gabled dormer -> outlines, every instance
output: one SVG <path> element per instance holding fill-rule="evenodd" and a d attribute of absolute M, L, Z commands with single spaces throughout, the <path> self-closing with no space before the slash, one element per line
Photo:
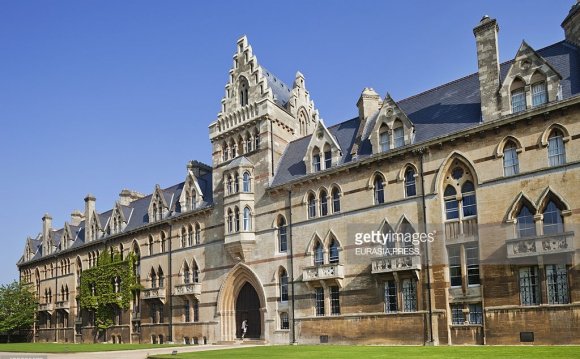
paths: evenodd
<path fill-rule="evenodd" d="M 150 223 L 162 220 L 164 218 L 169 214 L 169 205 L 171 201 L 171 198 L 167 198 L 160 186 L 156 185 L 155 189 L 152 195 L 148 210 L 148 215 Z"/>
<path fill-rule="evenodd" d="M 125 228 L 129 221 L 133 212 L 133 208 L 123 205 L 117 201 L 114 206 L 107 224 L 107 228 L 106 232 L 111 235 L 117 234 L 122 232 Z"/>
<path fill-rule="evenodd" d="M 370 139 L 374 154 L 384 152 L 413 143 L 415 135 L 415 129 L 413 124 L 406 114 L 400 108 L 396 102 L 387 94 L 377 115 L 376 121 L 370 135 Z"/>
<path fill-rule="evenodd" d="M 68 222 L 65 222 L 63 229 L 63 230 L 60 243 L 61 250 L 65 250 L 69 248 L 72 244 L 74 242 L 75 236 L 75 232 L 71 226 Z"/>
<path fill-rule="evenodd" d="M 311 134 L 314 130 L 319 118 L 318 110 L 315 108 L 314 103 L 310 98 L 309 92 L 306 88 L 304 75 L 297 71 L 288 103 L 288 111 L 293 115 L 296 120 L 296 127 L 294 133 L 301 137 Z"/>
<path fill-rule="evenodd" d="M 330 132 L 321 119 L 316 124 L 315 130 L 312 134 L 305 156 L 303 159 L 308 173 L 313 173 L 328 169 L 338 164 L 342 157 L 342 149 L 334 136 Z"/>
<path fill-rule="evenodd" d="M 543 105 L 549 102 L 555 101 L 561 98 L 560 89 L 560 81 L 562 77 L 549 63 L 524 41 L 523 41 L 500 87 L 501 109 L 502 115 L 507 115 L 520 112 Z"/>
<path fill-rule="evenodd" d="M 188 165 L 186 178 L 184 182 L 183 190 L 181 192 L 180 197 L 178 201 L 180 209 L 180 212 L 185 212 L 193 210 L 199 207 L 203 202 L 204 194 L 199 184 L 199 180 L 194 172 L 194 165 L 191 161 Z"/>

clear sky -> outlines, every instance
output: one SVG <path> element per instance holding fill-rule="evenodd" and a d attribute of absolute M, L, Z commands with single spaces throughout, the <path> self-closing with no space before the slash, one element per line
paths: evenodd
<path fill-rule="evenodd" d="M 561 24 L 574 0 L 544 1 L 516 0 L 482 1 L 295 1 L 49 1 L 0 0 L 0 196 L 2 205 L 0 211 L 0 284 L 18 278 L 15 264 L 22 254 L 27 236 L 36 236 L 41 229 L 41 216 L 49 211 L 56 228 L 62 227 L 73 209 L 84 210 L 84 198 L 88 192 L 96 196 L 98 211 L 110 210 L 123 187 L 149 194 L 157 183 L 164 188 L 184 180 L 187 160 L 211 161 L 207 126 L 216 118 L 239 36 L 246 34 L 260 63 L 290 86 L 298 69 L 306 76 L 306 85 L 325 123 L 334 124 L 357 116 L 356 100 L 364 87 L 373 87 L 381 96 L 389 92 L 396 101 L 477 71 L 475 44 L 472 29 L 485 14 L 498 19 L 501 61 L 512 59 L 523 38 L 536 50 L 563 39 Z"/>

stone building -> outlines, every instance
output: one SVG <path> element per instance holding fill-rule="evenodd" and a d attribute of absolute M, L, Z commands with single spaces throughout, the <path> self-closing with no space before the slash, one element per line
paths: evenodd
<path fill-rule="evenodd" d="M 245 36 L 238 40 L 218 118 L 208 126 L 212 150 L 212 166 L 195 161 L 188 163 L 182 182 L 168 188 L 155 187 L 149 196 L 124 189 L 110 210 L 98 212 L 94 196 L 86 196 L 84 213 L 76 211 L 60 230 L 46 213 L 41 234 L 26 241 L 24 255 L 18 263 L 22 281 L 33 283 L 39 302 L 35 341 L 92 342 L 92 314 L 76 304 L 77 287 L 82 271 L 95 265 L 100 252 L 134 253 L 140 259 L 135 269 L 144 288 L 135 294 L 129 310 L 119 310 L 113 327 L 106 330 L 105 340 L 115 342 L 217 343 L 237 341 L 243 319 L 249 323 L 247 338 L 268 343 L 453 344 L 513 344 L 530 341 L 539 344 L 580 344 L 580 296 L 578 223 L 580 218 L 580 4 L 574 5 L 562 24 L 566 39 L 537 50 L 523 42 L 511 61 L 499 63 L 497 21 L 486 16 L 473 28 L 478 60 L 478 72 L 400 101 L 365 88 L 357 102 L 358 117 L 327 127 L 310 97 L 304 76 L 298 71 L 292 86 L 287 86 L 259 63 Z"/>

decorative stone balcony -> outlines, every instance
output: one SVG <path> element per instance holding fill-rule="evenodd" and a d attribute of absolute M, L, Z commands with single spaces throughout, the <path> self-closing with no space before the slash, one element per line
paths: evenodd
<path fill-rule="evenodd" d="M 245 261 L 248 259 L 248 255 L 254 250 L 256 242 L 254 232 L 239 231 L 239 232 L 230 233 L 225 235 L 225 240 L 224 247 L 228 252 L 234 261 Z"/>
<path fill-rule="evenodd" d="M 186 283 L 188 284 L 183 284 L 177 285 L 175 286 L 173 294 L 176 295 L 192 295 L 196 297 L 199 297 L 201 293 L 201 283 Z"/>
<path fill-rule="evenodd" d="M 142 291 L 144 300 L 145 299 L 157 299 L 163 302 L 164 304 L 166 295 L 165 290 L 165 288 L 161 287 L 159 288 L 153 288 L 145 289 Z"/>
<path fill-rule="evenodd" d="M 524 238 L 510 239 L 506 240 L 507 248 L 507 257 L 511 259 L 513 258 L 532 257 L 541 255 L 557 254 L 575 252 L 574 237 L 574 232 L 564 232 L 562 233 Z"/>
<path fill-rule="evenodd" d="M 478 223 L 476 217 L 472 218 L 463 219 L 461 222 L 457 220 L 455 221 L 450 221 L 445 223 L 445 238 L 447 243 L 458 243 L 465 242 L 474 241 L 478 240 Z"/>
<path fill-rule="evenodd" d="M 67 310 L 67 312 L 70 308 L 70 305 L 68 301 L 60 301 L 56 303 L 56 307 L 57 311 L 58 309 Z"/>
<path fill-rule="evenodd" d="M 420 255 L 416 254 L 402 254 L 400 255 L 396 255 L 373 258 L 372 261 L 372 274 L 385 273 L 389 273 L 402 271 L 415 270 L 421 270 L 421 259 Z"/>
<path fill-rule="evenodd" d="M 304 268 L 302 277 L 304 282 L 310 285 L 318 282 L 325 281 L 336 282 L 342 288 L 342 279 L 344 279 L 344 266 L 340 264 L 325 264 L 323 265 L 313 266 Z"/>
<path fill-rule="evenodd" d="M 39 303 L 38 308 L 39 311 L 43 311 L 52 312 L 54 309 L 54 304 L 52 303 Z"/>

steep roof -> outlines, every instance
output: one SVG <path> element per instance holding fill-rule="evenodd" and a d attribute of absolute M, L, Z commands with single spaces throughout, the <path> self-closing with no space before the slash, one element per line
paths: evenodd
<path fill-rule="evenodd" d="M 260 65 L 262 72 L 263 76 L 267 79 L 268 87 L 272 90 L 272 94 L 275 102 L 279 105 L 285 108 L 290 98 L 292 89 L 279 79 L 271 72 L 262 66 Z"/>
<path fill-rule="evenodd" d="M 402 100 L 396 102 L 415 125 L 415 144 L 438 137 L 462 131 L 479 125 L 481 120 L 481 105 L 478 74 L 474 73 L 464 77 Z M 580 56 L 578 47 L 566 41 L 561 41 L 537 51 L 562 77 L 561 83 L 562 93 L 564 99 L 580 93 L 580 83 L 579 72 Z M 272 181 L 271 186 L 277 186 L 306 175 L 306 169 L 303 162 L 310 136 L 306 136 L 289 143 L 280 161 L 276 174 Z M 357 117 L 328 128 L 336 138 L 342 140 L 343 156 L 342 163 L 353 161 L 350 154 L 360 121 Z M 357 155 L 357 159 L 365 158 L 372 154 L 371 144 L 369 139 L 371 130 L 374 126 L 377 116 L 371 116 L 366 122 Z M 500 64 L 500 75 L 503 80 L 513 62 L 513 60 Z"/>

